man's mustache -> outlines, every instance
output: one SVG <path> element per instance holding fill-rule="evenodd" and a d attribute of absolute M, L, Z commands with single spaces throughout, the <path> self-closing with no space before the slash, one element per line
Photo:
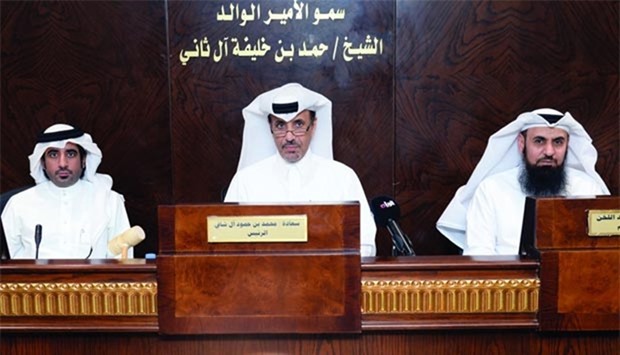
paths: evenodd
<path fill-rule="evenodd" d="M 537 163 L 547 162 L 551 162 L 556 164 L 557 166 L 557 160 L 551 157 L 545 157 L 538 160 L 537 159 Z"/>

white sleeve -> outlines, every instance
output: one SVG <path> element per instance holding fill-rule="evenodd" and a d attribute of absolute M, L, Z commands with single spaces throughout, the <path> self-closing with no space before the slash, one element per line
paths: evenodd
<path fill-rule="evenodd" d="M 609 195 L 611 194 L 607 191 L 606 190 L 607 187 L 603 185 L 598 184 L 596 181 L 593 181 L 593 185 L 592 190 L 594 195 Z"/>
<path fill-rule="evenodd" d="M 24 248 L 22 241 L 21 229 L 19 226 L 19 220 L 16 214 L 14 206 L 11 198 L 6 204 L 1 216 L 2 221 L 2 225 L 4 232 L 9 254 L 11 258 L 18 258 L 24 252 Z"/>
<path fill-rule="evenodd" d="M 475 192 L 467 212 L 467 222 L 466 235 L 467 245 L 463 252 L 464 255 L 492 255 L 496 254 L 496 245 L 497 241 L 496 230 L 496 210 L 493 201 L 493 196 L 489 192 L 483 181 L 479 186 Z"/>
<path fill-rule="evenodd" d="M 105 243 L 105 256 L 112 257 L 108 252 L 107 247 L 107 243 L 114 238 L 127 230 L 131 227 L 126 210 L 124 202 L 124 198 L 122 195 L 112 191 L 110 195 L 109 207 L 110 209 L 110 219 L 108 227 L 108 237 Z M 127 258 L 133 258 L 133 247 L 128 249 Z M 121 254 L 115 257 L 120 258 Z"/>
<path fill-rule="evenodd" d="M 240 193 L 239 173 L 237 172 L 234 176 L 229 185 L 227 189 L 225 199 L 224 197 L 224 202 L 243 202 L 239 199 L 241 198 Z"/>
<path fill-rule="evenodd" d="M 377 228 L 362 185 L 359 179 L 353 170 L 351 170 L 350 183 L 347 185 L 350 187 L 349 196 L 355 196 L 350 199 L 359 201 L 360 207 L 360 253 L 362 257 L 372 256 L 376 256 L 376 244 L 375 240 Z"/>
<path fill-rule="evenodd" d="M 364 199 L 360 200 L 360 229 L 361 247 L 360 251 L 362 256 L 376 256 L 376 245 L 375 241 L 376 233 L 376 225 L 372 214 L 367 201 L 364 194 Z"/>

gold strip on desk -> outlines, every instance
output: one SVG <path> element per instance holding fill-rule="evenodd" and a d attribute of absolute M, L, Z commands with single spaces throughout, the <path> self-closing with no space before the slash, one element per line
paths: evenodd
<path fill-rule="evenodd" d="M 362 280 L 362 314 L 382 314 L 393 313 L 397 314 L 446 313 L 530 313 L 538 311 L 540 279 L 527 279 L 449 280 Z"/>
<path fill-rule="evenodd" d="M 450 280 L 362 280 L 362 314 L 481 313 L 532 313 L 538 311 L 540 279 Z M 145 282 L 143 283 L 0 283 L 0 316 L 150 316 L 157 315 L 157 282 Z"/>
<path fill-rule="evenodd" d="M 126 282 L 124 283 L 0 283 L 0 316 L 150 316 L 157 315 L 157 282 Z"/>

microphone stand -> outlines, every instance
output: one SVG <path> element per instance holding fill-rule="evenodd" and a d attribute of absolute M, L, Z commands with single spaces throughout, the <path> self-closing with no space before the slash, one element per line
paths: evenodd
<path fill-rule="evenodd" d="M 415 253 L 409 244 L 410 243 L 406 240 L 405 239 L 403 244 L 400 248 L 396 246 L 396 243 L 393 243 L 393 256 L 413 256 L 417 255 Z M 409 238 L 406 236 L 405 234 L 405 238 Z"/>
<path fill-rule="evenodd" d="M 416 255 L 413 249 L 411 242 L 409 238 L 400 228 L 397 222 L 392 219 L 388 219 L 388 226 L 392 227 L 387 229 L 391 232 L 393 241 L 393 245 L 392 252 L 393 256 L 414 256 Z M 391 230 L 394 229 L 394 231 Z"/>
<path fill-rule="evenodd" d="M 38 259 L 39 255 L 39 249 L 42 238 L 42 226 L 39 224 L 38 223 L 35 227 L 35 237 L 34 235 L 36 248 L 35 253 L 35 259 Z"/>

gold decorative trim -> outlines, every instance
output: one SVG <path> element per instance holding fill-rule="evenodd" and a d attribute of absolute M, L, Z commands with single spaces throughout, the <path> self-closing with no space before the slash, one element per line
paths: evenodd
<path fill-rule="evenodd" d="M 0 316 L 150 316 L 157 315 L 157 282 L 126 282 L 124 283 L 0 283 Z"/>
<path fill-rule="evenodd" d="M 444 280 L 362 280 L 362 314 L 384 314 L 388 313 L 403 314 L 442 313 L 532 313 L 538 311 L 540 280 L 535 278 L 532 279 Z"/>
<path fill-rule="evenodd" d="M 363 280 L 361 300 L 362 314 L 483 313 L 534 313 L 538 311 L 540 279 L 446 280 Z M 0 283 L 0 316 L 157 316 L 157 282 L 134 283 Z"/>

